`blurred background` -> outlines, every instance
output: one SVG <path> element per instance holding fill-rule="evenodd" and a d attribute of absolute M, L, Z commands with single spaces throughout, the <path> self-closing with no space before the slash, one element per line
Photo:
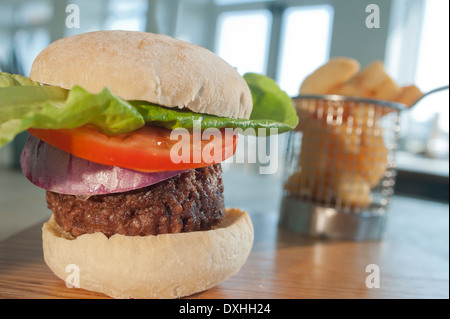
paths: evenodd
<path fill-rule="evenodd" d="M 357 59 L 364 66 L 375 60 L 383 60 L 389 74 L 401 85 L 415 84 L 424 92 L 449 82 L 449 2 L 445 0 L 270 0 L 31 0 L 0 0 L 0 69 L 7 72 L 28 75 L 34 58 L 46 46 L 59 38 L 88 31 L 117 29 L 146 31 L 166 34 L 208 48 L 226 60 L 242 74 L 249 71 L 265 74 L 273 78 L 291 96 L 297 95 L 300 84 L 306 76 L 333 56 L 345 56 Z M 399 150 L 397 155 L 398 165 L 397 193 L 423 197 L 448 202 L 449 150 L 449 94 L 445 91 L 425 99 L 411 111 L 403 112 Z M 281 142 L 279 169 L 275 175 L 260 175 L 255 168 L 259 164 L 224 164 L 224 178 L 239 178 L 245 187 L 253 191 L 251 196 L 233 188 L 226 188 L 230 205 L 251 198 L 252 211 L 277 209 L 282 184 L 276 182 L 282 167 L 282 146 Z M 18 159 L 24 138 L 20 135 L 15 141 L 0 150 L 0 168 L 9 169 L 18 167 Z M 379 28 L 366 27 L 367 6 L 374 2 L 379 8 Z M 79 25 L 71 15 L 79 10 Z M 268 202 L 268 193 L 275 195 Z M 242 177 L 243 170 L 249 179 Z M 248 143 L 257 143 L 250 138 Z M 256 182 L 259 189 L 253 189 Z"/>

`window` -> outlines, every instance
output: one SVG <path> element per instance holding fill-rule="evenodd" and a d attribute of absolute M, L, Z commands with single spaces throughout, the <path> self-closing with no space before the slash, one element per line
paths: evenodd
<path fill-rule="evenodd" d="M 428 1 L 426 5 L 424 22 L 415 81 L 420 88 L 426 92 L 435 88 L 448 84 L 449 78 L 449 1 Z M 444 158 L 448 158 L 449 147 L 448 143 L 449 131 L 449 92 L 445 91 L 426 98 L 411 113 L 412 121 L 421 123 L 428 122 L 431 129 L 425 151 L 431 157 Z"/>
<path fill-rule="evenodd" d="M 412 109 L 403 113 L 399 158 L 398 156 L 399 167 L 407 170 L 418 171 L 447 176 L 449 175 L 449 94 L 448 90 L 427 97 Z M 424 1 L 423 20 L 420 37 L 417 43 L 417 62 L 411 61 L 407 67 L 414 69 L 410 82 L 414 83 L 424 92 L 444 85 L 448 85 L 449 77 L 449 2 L 441 0 L 429 1 Z"/>
<path fill-rule="evenodd" d="M 275 78 L 280 86 L 289 94 L 293 96 L 297 94 L 300 84 L 306 76 L 328 59 L 330 46 L 333 15 L 333 7 L 329 5 L 302 5 L 301 1 L 250 1 L 228 0 L 214 0 L 220 7 L 217 22 L 215 50 L 218 55 L 237 68 L 239 73 L 254 72 L 261 73 Z M 270 68 L 269 64 L 276 67 Z"/>
<path fill-rule="evenodd" d="M 217 21 L 218 26 L 216 52 L 220 56 L 237 69 L 239 73 L 243 74 L 247 72 L 266 73 L 266 68 L 269 27 L 271 23 L 271 16 L 269 10 L 255 10 L 257 11 L 232 12 L 228 12 L 220 14 Z"/>
<path fill-rule="evenodd" d="M 218 8 L 215 49 L 216 53 L 236 68 L 239 73 L 253 72 L 265 74 L 277 80 L 278 84 L 291 96 L 297 95 L 300 84 L 307 75 L 327 60 L 329 55 L 333 11 L 330 5 L 315 5 L 311 6 L 301 5 L 301 1 L 292 1 L 289 5 L 283 1 L 258 1 L 216 0 L 217 4 L 224 5 Z M 260 145 L 254 136 L 246 136 L 241 138 L 240 142 L 246 146 L 245 154 L 236 155 L 261 160 L 255 155 Z M 283 151 L 285 136 L 277 136 L 279 169 L 276 170 L 274 177 L 280 177 L 283 158 Z M 243 165 L 245 170 L 257 170 L 266 164 L 256 163 L 249 165 Z M 266 150 L 273 150 L 269 139 L 266 142 Z M 228 161 L 224 164 L 224 169 L 229 168 Z"/>
<path fill-rule="evenodd" d="M 308 74 L 312 72 L 317 68 L 328 60 L 333 11 L 332 7 L 326 5 L 324 6 L 298 7 L 293 7 L 286 10 L 284 14 L 283 36 L 280 60 L 279 73 L 279 84 L 290 96 L 294 96 L 298 94 L 299 87 Z"/>
<path fill-rule="evenodd" d="M 38 1 L 21 2 L 17 3 L 9 1 L 4 3 L 0 8 L 0 27 L 5 28 L 0 33 L 1 44 L 0 53 L 0 68 L 7 72 L 18 73 L 28 75 L 35 56 L 50 43 L 50 32 L 46 27 L 52 18 L 53 12 L 52 2 L 48 1 L 42 0 Z"/>
<path fill-rule="evenodd" d="M 112 30 L 123 30 L 144 31 L 146 23 L 147 1 L 143 0 L 110 0 L 108 4 L 108 8 L 109 14 L 105 22 L 105 29 Z"/>
<path fill-rule="evenodd" d="M 18 60 L 22 62 L 18 65 L 19 73 L 26 74 L 26 76 L 30 72 L 35 55 L 36 57 L 50 42 L 50 36 L 47 30 L 41 27 L 42 28 L 28 29 L 20 29 L 16 32 L 13 43 L 14 47 L 15 54 Z"/>

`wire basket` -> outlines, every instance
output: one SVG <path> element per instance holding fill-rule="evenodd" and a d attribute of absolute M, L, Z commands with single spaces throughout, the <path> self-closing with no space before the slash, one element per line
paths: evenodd
<path fill-rule="evenodd" d="M 405 106 L 401 104 L 369 99 L 352 98 L 335 95 L 324 96 L 300 96 L 292 99 L 300 118 L 299 126 L 288 135 L 284 172 L 284 189 L 280 214 L 280 225 L 305 234 L 334 238 L 343 238 L 359 240 L 379 239 L 383 236 L 387 210 L 394 191 L 396 172 L 396 163 L 395 158 L 399 129 L 400 112 Z"/>

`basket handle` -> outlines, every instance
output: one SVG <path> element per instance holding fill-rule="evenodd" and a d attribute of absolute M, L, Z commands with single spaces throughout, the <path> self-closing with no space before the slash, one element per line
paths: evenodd
<path fill-rule="evenodd" d="M 417 99 L 409 108 L 410 109 L 416 105 L 423 99 L 428 96 L 437 92 L 438 92 L 450 89 L 449 88 L 449 85 L 443 85 L 445 86 L 438 87 L 434 89 L 427 92 Z"/>

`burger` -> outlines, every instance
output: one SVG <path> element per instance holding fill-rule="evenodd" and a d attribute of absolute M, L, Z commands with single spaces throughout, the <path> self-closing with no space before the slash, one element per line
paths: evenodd
<path fill-rule="evenodd" d="M 225 208 L 221 162 L 234 155 L 239 135 L 235 130 L 257 130 L 264 133 L 273 128 L 282 133 L 296 126 L 298 119 L 287 95 L 278 88 L 273 80 L 253 73 L 242 76 L 230 65 L 207 49 L 163 35 L 128 31 L 98 31 L 63 38 L 49 45 L 35 59 L 29 77 L 0 73 L 0 146 L 4 145 L 25 129 L 31 134 L 21 155 L 22 172 L 31 182 L 46 191 L 46 202 L 53 215 L 42 227 L 44 261 L 57 277 L 67 281 L 73 265 L 79 272 L 79 287 L 117 298 L 177 298 L 194 294 L 215 286 L 237 273 L 247 260 L 253 244 L 253 227 L 248 214 L 236 208 Z"/>

